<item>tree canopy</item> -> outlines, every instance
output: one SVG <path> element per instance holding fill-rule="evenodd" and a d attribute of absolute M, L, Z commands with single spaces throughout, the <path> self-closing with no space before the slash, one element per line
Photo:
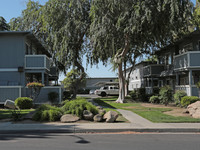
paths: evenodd
<path fill-rule="evenodd" d="M 108 58 L 114 58 L 116 64 L 118 64 L 119 85 L 120 87 L 119 97 L 117 102 L 123 102 L 124 98 L 124 79 L 122 71 L 122 63 L 124 59 L 129 53 L 129 52 L 137 47 L 144 49 L 149 49 L 163 46 L 172 42 L 184 32 L 186 32 L 192 16 L 193 6 L 190 0 L 159 0 L 155 1 L 143 0 L 100 0 L 93 0 L 92 2 L 91 11 L 90 16 L 91 14 L 92 22 L 90 28 L 90 41 L 92 45 L 92 58 L 91 63 L 97 63 L 100 61 L 107 63 Z"/>

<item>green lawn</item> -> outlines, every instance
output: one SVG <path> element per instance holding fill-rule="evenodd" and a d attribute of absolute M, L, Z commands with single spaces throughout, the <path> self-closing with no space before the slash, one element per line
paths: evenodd
<path fill-rule="evenodd" d="M 131 111 L 153 122 L 158 123 L 195 123 L 200 122 L 200 119 L 196 119 L 191 117 L 177 117 L 169 115 L 162 113 L 164 112 L 172 110 L 173 109 L 165 108 L 154 108 L 141 106 L 141 103 L 137 103 L 129 102 L 121 104 L 119 103 L 115 103 L 116 97 L 112 98 L 105 98 L 95 99 L 94 101 L 100 105 L 106 107 L 113 110 L 118 109 L 130 110 Z"/>
<path fill-rule="evenodd" d="M 13 110 L 5 109 L 0 109 L 0 120 L 3 119 L 7 119 L 11 118 L 11 115 Z M 24 109 L 26 110 L 21 110 L 21 112 L 22 116 L 27 114 L 32 111 L 34 111 L 34 109 Z"/>

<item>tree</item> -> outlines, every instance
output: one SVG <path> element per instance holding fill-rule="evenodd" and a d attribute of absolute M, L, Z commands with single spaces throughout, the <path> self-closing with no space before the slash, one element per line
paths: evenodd
<path fill-rule="evenodd" d="M 50 0 L 43 6 L 39 5 L 39 3 L 30 0 L 27 4 L 27 8 L 22 12 L 22 17 L 13 19 L 11 24 L 12 24 L 16 27 L 20 27 L 20 29 L 27 30 L 32 30 L 36 36 L 44 45 L 49 50 L 53 57 L 56 66 L 60 66 L 59 68 L 63 70 L 63 71 L 68 70 L 71 66 L 75 70 L 77 69 L 80 73 L 79 80 L 83 79 L 85 75 L 85 71 L 82 65 L 82 58 L 86 51 L 87 36 L 90 25 L 90 19 L 89 15 L 90 7 L 90 0 Z"/>
<path fill-rule="evenodd" d="M 9 25 L 7 24 L 5 19 L 1 16 L 0 17 L 0 31 L 5 31 L 9 30 Z"/>
<path fill-rule="evenodd" d="M 118 65 L 119 89 L 119 96 L 117 102 L 123 103 L 125 95 L 125 84 L 124 77 L 122 71 L 122 64 L 125 58 L 131 50 L 137 46 L 143 48 L 148 47 L 149 49 L 152 47 L 161 47 L 172 42 L 184 31 L 188 31 L 188 25 L 192 16 L 192 11 L 193 7 L 192 3 L 188 0 L 159 0 L 155 1 L 143 0 L 100 0 L 93 0 L 91 8 L 91 14 L 92 21 L 90 29 L 90 38 L 92 46 L 92 54 L 91 63 L 97 63 L 102 60 L 105 65 L 108 58 L 113 58 L 114 62 Z"/>
<path fill-rule="evenodd" d="M 81 79 L 80 81 L 80 76 L 83 76 L 81 72 L 78 70 L 74 70 L 72 69 L 71 71 L 67 73 L 66 77 L 62 82 L 62 84 L 65 86 L 63 87 L 69 90 L 74 92 L 73 93 L 72 99 L 75 99 L 76 97 L 77 92 L 78 88 L 85 84 L 86 78 L 86 74 L 83 75 L 85 76 L 81 78 Z"/>

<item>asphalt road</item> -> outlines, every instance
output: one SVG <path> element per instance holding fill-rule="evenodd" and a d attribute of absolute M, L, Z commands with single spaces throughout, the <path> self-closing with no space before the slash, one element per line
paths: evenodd
<path fill-rule="evenodd" d="M 57 134 L 53 135 L 45 134 L 31 134 L 27 135 L 0 135 L 0 150 L 200 150 L 200 134 L 81 134 L 71 134 L 73 135 L 66 134 Z"/>

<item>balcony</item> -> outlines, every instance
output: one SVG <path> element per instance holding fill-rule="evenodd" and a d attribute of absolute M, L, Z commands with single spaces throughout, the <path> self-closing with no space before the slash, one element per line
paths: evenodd
<path fill-rule="evenodd" d="M 156 64 L 151 64 L 153 65 L 149 65 L 145 67 L 144 67 L 143 71 L 144 73 L 144 77 L 153 76 L 160 76 L 161 72 L 164 71 L 164 65 Z"/>
<path fill-rule="evenodd" d="M 45 55 L 25 55 L 25 69 L 45 69 L 50 70 L 50 59 Z"/>
<path fill-rule="evenodd" d="M 199 62 L 200 56 L 200 51 L 190 51 L 188 52 L 187 52 L 183 54 L 175 56 L 174 63 L 174 70 L 187 70 L 191 68 L 200 68 L 200 60 Z"/>

